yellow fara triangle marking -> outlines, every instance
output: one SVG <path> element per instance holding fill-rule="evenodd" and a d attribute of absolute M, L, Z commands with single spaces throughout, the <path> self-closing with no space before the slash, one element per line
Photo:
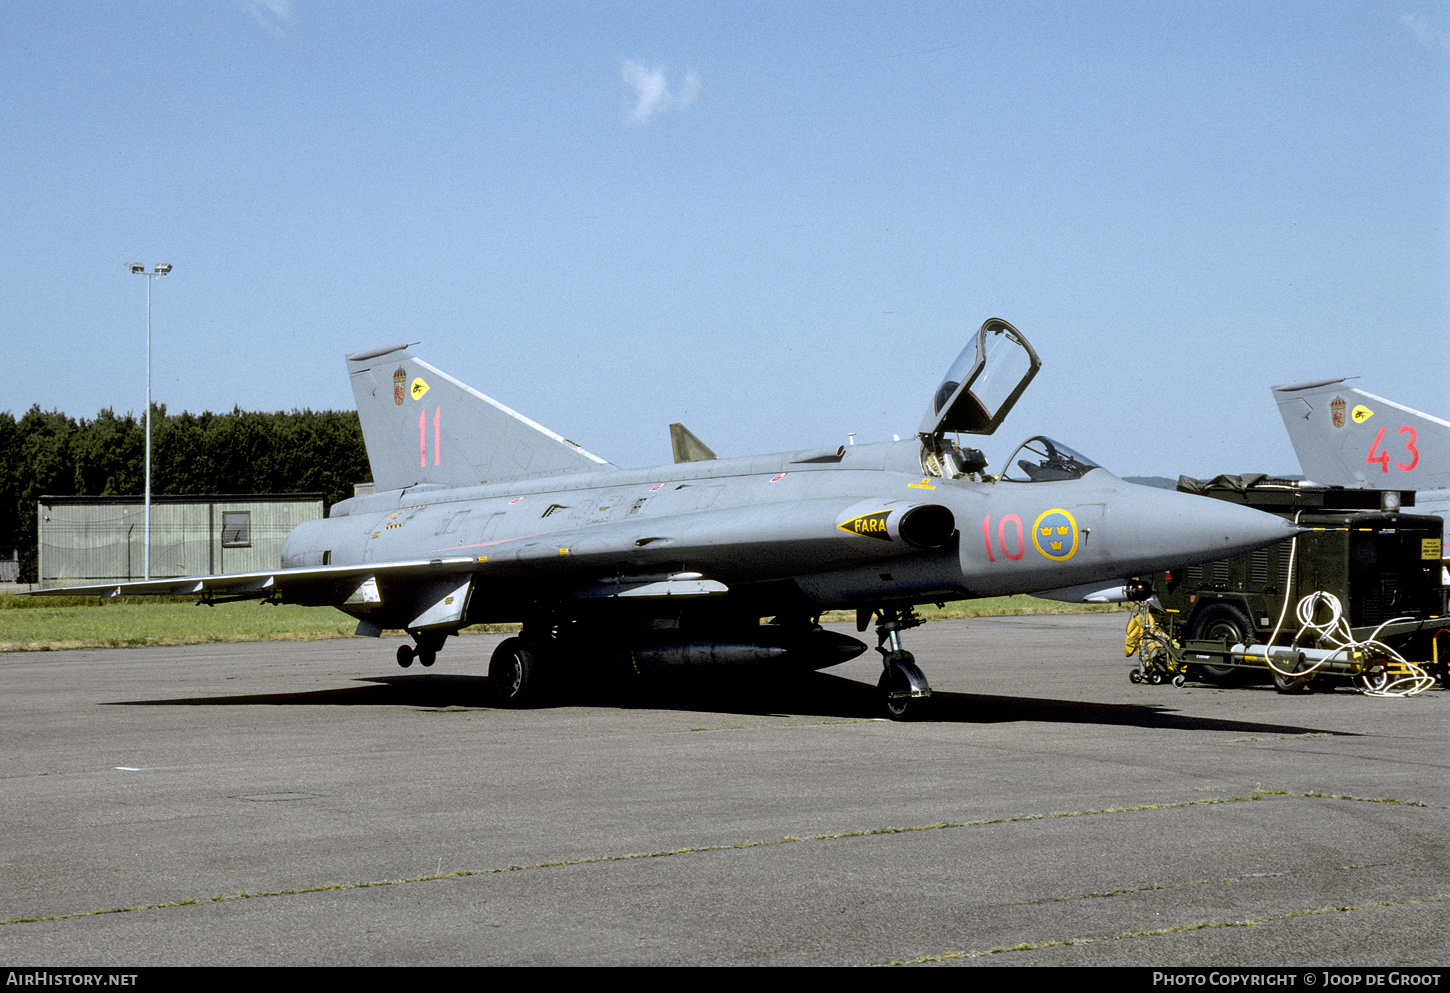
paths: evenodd
<path fill-rule="evenodd" d="M 879 511 L 860 516 L 837 525 L 838 529 L 857 535 L 888 541 L 892 540 L 886 525 L 890 511 Z"/>
<path fill-rule="evenodd" d="M 1359 424 L 1364 422 L 1374 415 L 1373 411 L 1362 405 L 1356 405 L 1353 409 L 1351 416 L 1354 423 Z"/>
<path fill-rule="evenodd" d="M 425 381 L 420 378 L 415 378 L 412 382 L 410 389 L 410 395 L 415 400 L 419 400 L 428 392 L 429 388 Z"/>

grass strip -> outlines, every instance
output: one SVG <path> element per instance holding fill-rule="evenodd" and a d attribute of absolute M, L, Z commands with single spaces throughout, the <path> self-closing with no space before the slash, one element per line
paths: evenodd
<path fill-rule="evenodd" d="M 192 598 L 146 597 L 32 597 L 0 593 L 0 652 L 111 648 L 277 640 L 319 640 L 353 636 L 357 621 L 337 609 L 243 601 L 199 608 Z M 917 611 L 925 621 L 968 617 L 1079 612 L 1122 611 L 1120 605 L 1071 605 L 1025 596 L 959 601 L 939 608 L 931 604 Z M 517 625 L 489 625 L 468 627 L 463 633 L 517 631 Z M 827 614 L 822 620 L 846 622 L 855 619 L 854 613 L 840 611 Z"/>

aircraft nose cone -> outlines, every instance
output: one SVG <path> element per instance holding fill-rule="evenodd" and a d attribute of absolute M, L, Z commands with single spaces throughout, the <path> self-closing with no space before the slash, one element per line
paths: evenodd
<path fill-rule="evenodd" d="M 1188 500 L 1201 500 L 1209 506 L 1193 505 L 1192 511 L 1206 539 L 1212 546 L 1213 558 L 1220 558 L 1265 546 L 1292 537 L 1302 530 L 1286 519 L 1247 507 L 1211 498 L 1182 494 Z"/>
<path fill-rule="evenodd" d="M 1203 496 L 1147 488 L 1126 505 L 1109 509 L 1115 540 L 1127 540 L 1132 547 L 1127 557 L 1186 565 L 1224 558 L 1291 538 L 1300 529 L 1285 519 L 1247 507 Z"/>

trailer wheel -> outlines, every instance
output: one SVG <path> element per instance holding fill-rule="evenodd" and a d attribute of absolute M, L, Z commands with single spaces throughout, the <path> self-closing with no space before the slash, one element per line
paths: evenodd
<path fill-rule="evenodd" d="M 1276 670 L 1271 674 L 1277 692 L 1283 694 L 1299 694 L 1309 690 L 1314 676 L 1286 676 Z"/>
<path fill-rule="evenodd" d="M 1253 628 L 1248 618 L 1241 609 L 1232 604 L 1221 602 L 1208 605 L 1194 619 L 1186 636 L 1193 640 L 1207 640 L 1243 644 L 1247 645 Z M 1198 663 L 1196 667 L 1207 681 L 1222 686 L 1238 685 L 1245 681 L 1245 672 L 1241 667 L 1213 665 Z"/>
<path fill-rule="evenodd" d="M 1360 684 L 1365 691 L 1372 693 L 1382 693 L 1390 683 L 1388 669 L 1382 664 L 1375 664 L 1365 668 L 1360 677 Z"/>

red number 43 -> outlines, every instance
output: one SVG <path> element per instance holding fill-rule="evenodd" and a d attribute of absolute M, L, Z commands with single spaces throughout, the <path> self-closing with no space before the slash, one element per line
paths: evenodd
<path fill-rule="evenodd" d="M 1379 430 L 1366 455 L 1366 464 L 1379 464 L 1383 473 L 1389 473 L 1390 455 L 1387 449 L 1380 449 L 1388 425 Z M 1419 453 L 1415 445 L 1417 434 L 1413 426 L 1404 424 L 1399 430 L 1399 434 L 1408 436 L 1404 444 L 1411 457 L 1409 463 L 1397 462 L 1397 467 L 1403 471 L 1411 471 L 1418 465 Z"/>

